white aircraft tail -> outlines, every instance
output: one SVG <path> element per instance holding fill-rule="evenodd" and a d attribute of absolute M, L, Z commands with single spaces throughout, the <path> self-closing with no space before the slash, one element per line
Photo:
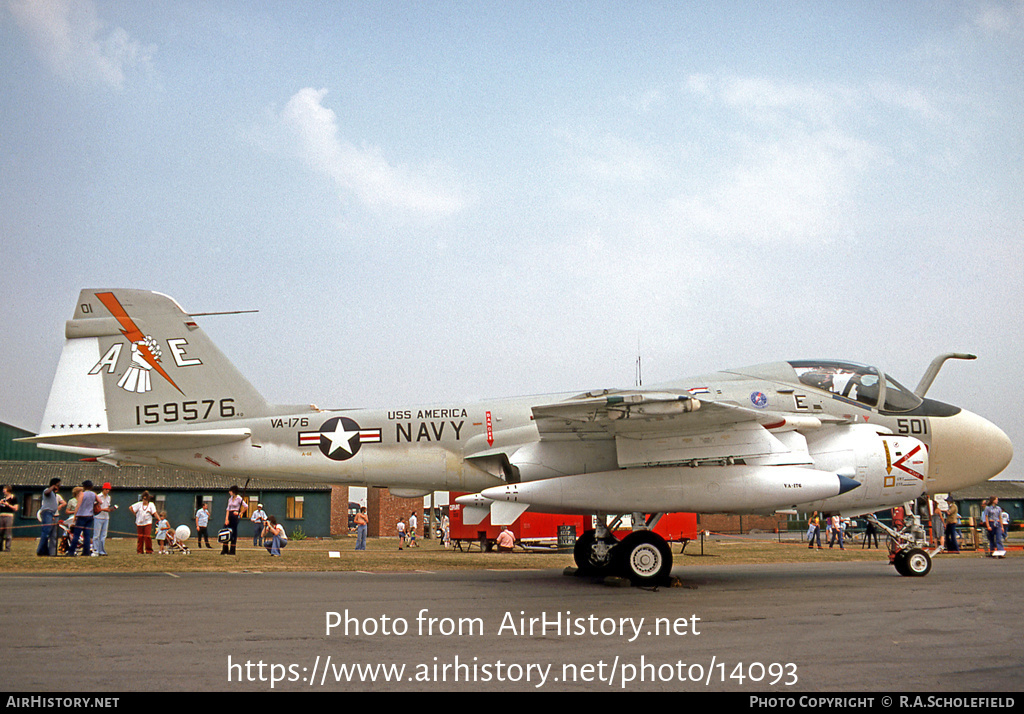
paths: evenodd
<path fill-rule="evenodd" d="M 46 407 L 38 443 L 61 443 L 60 435 L 121 432 L 139 429 L 177 431 L 193 425 L 214 425 L 229 419 L 259 416 L 268 412 L 267 402 L 216 347 L 191 316 L 170 297 L 148 290 L 82 290 L 72 319 L 65 324 L 65 343 Z"/>

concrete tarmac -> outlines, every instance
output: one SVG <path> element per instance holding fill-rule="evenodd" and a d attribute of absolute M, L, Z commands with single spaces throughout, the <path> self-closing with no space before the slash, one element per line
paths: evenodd
<path fill-rule="evenodd" d="M 925 578 L 898 577 L 893 568 L 876 563 L 815 563 L 754 566 L 690 566 L 674 570 L 686 587 L 651 590 L 607 586 L 549 570 L 369 573 L 217 573 L 0 576 L 4 605 L 0 623 L 4 646 L 0 677 L 7 690 L 26 692 L 322 691 L 662 691 L 801 692 L 996 693 L 1014 690 L 1024 659 L 1019 637 L 1024 558 L 993 560 L 969 555 L 937 558 L 932 572 Z"/>

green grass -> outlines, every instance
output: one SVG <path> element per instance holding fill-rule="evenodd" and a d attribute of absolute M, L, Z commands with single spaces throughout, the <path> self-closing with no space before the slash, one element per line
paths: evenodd
<path fill-rule="evenodd" d="M 250 540 L 239 540 L 236 556 L 221 556 L 219 543 L 212 549 L 192 549 L 191 554 L 137 555 L 135 538 L 107 538 L 108 557 L 42 558 L 35 556 L 36 539 L 16 539 L 11 552 L 0 553 L 0 573 L 217 572 L 259 571 L 266 572 L 350 571 L 394 572 L 437 571 L 468 569 L 560 569 L 574 565 L 571 552 L 528 552 L 500 553 L 462 552 L 442 548 L 437 540 L 422 540 L 419 548 L 399 550 L 394 538 L 369 539 L 367 552 L 354 552 L 355 537 L 343 537 L 325 540 L 311 539 L 290 542 L 280 557 L 271 557 L 264 548 L 253 548 Z M 675 566 L 680 567 L 746 563 L 868 561 L 887 562 L 886 549 L 864 550 L 857 544 L 842 551 L 838 549 L 810 550 L 801 542 L 741 537 L 715 536 L 705 540 L 702 554 L 700 541 L 690 542 L 681 556 L 678 544 L 673 544 Z M 941 555 L 937 557 L 983 557 L 983 552 L 968 552 L 957 555 Z M 1008 557 L 1019 557 L 1021 552 L 1010 550 Z M 340 557 L 329 557 L 332 550 Z"/>
<path fill-rule="evenodd" d="M 105 557 L 39 557 L 35 555 L 36 540 L 16 539 L 11 552 L 0 553 L 0 572 L 207 572 L 252 571 L 275 572 L 304 571 L 398 571 L 497 568 L 561 568 L 572 564 L 572 553 L 467 553 L 442 549 L 437 541 L 421 541 L 422 547 L 398 551 L 396 539 L 368 539 L 366 552 L 354 552 L 355 537 L 328 539 L 291 540 L 280 557 L 271 557 L 265 548 L 253 547 L 250 539 L 239 539 L 235 556 L 221 555 L 221 545 L 211 541 L 212 549 L 194 549 L 195 539 L 189 541 L 190 554 L 138 555 L 134 538 L 106 539 L 106 549 L 109 555 Z M 340 557 L 330 557 L 333 551 Z"/>

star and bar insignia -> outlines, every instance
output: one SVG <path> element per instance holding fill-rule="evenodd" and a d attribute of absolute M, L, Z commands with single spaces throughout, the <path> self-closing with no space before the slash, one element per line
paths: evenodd
<path fill-rule="evenodd" d="M 318 431 L 307 431 L 298 433 L 298 443 L 299 447 L 310 446 L 318 446 L 322 453 L 330 459 L 340 461 L 349 459 L 356 455 L 363 443 L 380 443 L 382 439 L 382 432 L 381 428 L 363 429 L 352 419 L 348 417 L 333 417 L 322 424 Z"/>

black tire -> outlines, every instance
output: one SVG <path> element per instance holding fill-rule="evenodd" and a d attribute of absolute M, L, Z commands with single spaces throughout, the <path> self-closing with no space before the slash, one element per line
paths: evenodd
<path fill-rule="evenodd" d="M 901 574 L 913 577 L 923 577 L 929 573 L 932 565 L 932 561 L 928 553 L 921 549 L 916 548 L 906 552 L 905 563 L 905 572 Z"/>
<path fill-rule="evenodd" d="M 894 555 L 892 564 L 901 576 L 908 576 L 909 574 L 906 563 L 908 551 L 904 550 L 900 550 Z"/>
<path fill-rule="evenodd" d="M 657 585 L 666 582 L 672 569 L 672 555 L 670 547 L 662 537 L 651 531 L 635 531 L 624 538 L 615 550 L 617 574 L 627 578 L 635 585 Z"/>
<path fill-rule="evenodd" d="M 593 546 L 596 541 L 596 530 L 586 530 L 577 540 L 574 547 L 574 558 L 580 575 L 595 575 L 604 576 L 612 573 L 614 564 L 614 557 L 615 547 L 618 542 L 610 532 L 605 538 L 603 542 L 609 546 L 607 554 L 603 557 L 594 552 Z"/>

